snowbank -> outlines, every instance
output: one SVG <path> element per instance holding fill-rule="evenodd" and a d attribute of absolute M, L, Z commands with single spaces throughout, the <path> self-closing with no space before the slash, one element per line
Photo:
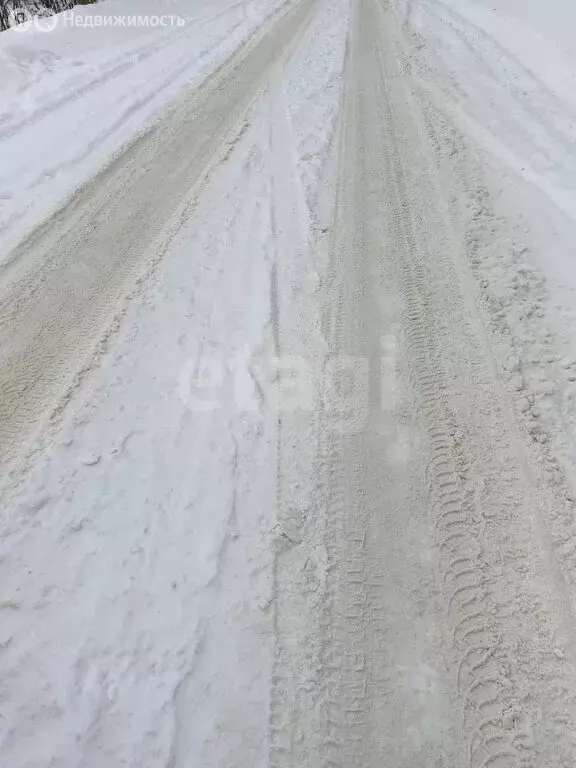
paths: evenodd
<path fill-rule="evenodd" d="M 430 40 L 452 78 L 461 125 L 484 147 L 525 181 L 534 186 L 560 211 L 576 223 L 576 56 L 573 43 L 573 30 L 576 23 L 576 6 L 566 0 L 556 0 L 543 4 L 535 0 L 445 0 L 416 0 L 405 7 L 409 23 Z"/>

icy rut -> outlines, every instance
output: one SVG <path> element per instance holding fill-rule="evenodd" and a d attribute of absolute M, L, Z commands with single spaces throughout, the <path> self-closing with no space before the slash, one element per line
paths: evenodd
<path fill-rule="evenodd" d="M 323 333 L 328 346 L 327 367 L 342 359 L 367 372 L 365 388 L 360 374 L 349 409 L 339 410 L 325 397 L 320 425 L 315 518 L 290 506 L 294 488 L 279 489 L 285 530 L 300 530 L 277 556 L 277 665 L 272 706 L 271 764 L 276 768 L 302 764 L 366 768 L 384 765 L 497 767 L 565 765 L 575 760 L 575 681 L 571 660 L 575 626 L 545 533 L 549 501 L 530 468 L 508 396 L 497 375 L 488 341 L 476 306 L 463 235 L 451 220 L 445 177 L 441 182 L 428 132 L 429 110 L 410 77 L 410 49 L 390 3 L 358 0 L 351 29 L 345 99 L 340 140 L 338 192 Z M 300 427 L 297 417 L 287 417 L 282 432 L 291 446 Z M 296 643 L 292 619 L 309 605 L 308 625 L 299 622 L 302 639 Z"/>

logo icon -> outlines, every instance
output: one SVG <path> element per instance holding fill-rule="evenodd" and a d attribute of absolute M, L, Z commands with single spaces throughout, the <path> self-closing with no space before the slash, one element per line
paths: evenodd
<path fill-rule="evenodd" d="M 25 6 L 13 5 L 9 12 L 9 25 L 17 32 L 26 32 L 30 30 L 35 30 L 43 32 L 50 32 L 54 30 L 58 23 L 58 19 L 54 11 L 46 7 L 40 3 L 35 3 Z"/>

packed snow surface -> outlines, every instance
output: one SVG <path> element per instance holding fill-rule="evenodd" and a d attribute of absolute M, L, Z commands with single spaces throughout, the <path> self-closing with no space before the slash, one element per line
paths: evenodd
<path fill-rule="evenodd" d="M 0 35 L 0 416 L 2 512 L 0 530 L 0 764 L 9 768 L 229 768 L 538 767 L 576 765 L 576 150 L 576 52 L 572 42 L 576 8 L 566 0 L 289 0 L 109 0 L 57 18 L 52 31 L 13 29 Z M 90 18 L 147 16 L 181 19 L 164 27 L 95 25 Z"/>

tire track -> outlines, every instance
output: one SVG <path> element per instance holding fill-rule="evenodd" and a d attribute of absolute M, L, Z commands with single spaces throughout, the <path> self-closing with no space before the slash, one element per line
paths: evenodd
<path fill-rule="evenodd" d="M 385 133 L 390 143 L 390 176 L 396 214 L 393 225 L 401 239 L 397 269 L 405 306 L 405 338 L 412 369 L 413 386 L 429 439 L 430 500 L 438 544 L 440 573 L 456 667 L 457 691 L 462 703 L 462 732 L 466 741 L 470 767 L 539 764 L 539 750 L 548 766 L 551 754 L 561 752 L 545 718 L 568 721 L 573 691 L 559 682 L 570 677 L 569 665 L 554 664 L 546 641 L 524 616 L 520 622 L 498 596 L 504 593 L 515 594 L 518 606 L 531 604 L 538 598 L 521 584 L 521 559 L 553 588 L 553 576 L 545 571 L 544 554 L 538 542 L 523 542 L 513 500 L 521 498 L 537 519 L 537 488 L 529 486 L 520 455 L 514 453 L 514 435 L 506 435 L 505 407 L 494 398 L 488 350 L 482 349 L 483 332 L 474 328 L 477 317 L 468 300 L 456 292 L 460 277 L 449 259 L 456 243 L 449 243 L 449 227 L 442 223 L 443 203 L 438 182 L 426 184 L 416 193 L 417 153 L 409 154 L 410 134 L 426 148 L 423 124 L 402 77 L 404 52 L 393 30 L 398 29 L 391 12 L 380 23 L 380 57 L 384 90 L 382 103 L 389 106 Z M 503 490 L 496 514 L 478 507 L 473 485 L 480 478 L 489 478 Z M 548 691 L 531 691 L 529 696 L 540 700 L 539 706 L 526 706 L 527 691 L 532 686 L 518 671 L 547 668 L 542 684 Z M 470 393 L 460 390 L 463 367 L 469 366 L 476 406 L 486 420 L 476 434 Z M 517 563 L 506 569 L 492 566 L 506 559 L 501 547 L 513 538 Z M 566 758 L 574 759 L 573 722 L 563 739 Z M 495 436 L 501 445 L 502 466 L 498 468 L 490 458 Z M 498 536 L 491 535 L 485 520 L 493 518 Z M 424 157 L 422 179 L 434 172 Z M 439 200 L 436 210 L 430 201 Z M 413 165 L 408 171 L 407 157 Z"/>
<path fill-rule="evenodd" d="M 348 356 L 369 361 L 367 389 L 360 389 L 350 408 L 364 418 L 348 420 L 349 414 L 335 413 L 329 401 L 325 401 L 319 473 L 324 477 L 325 546 L 327 562 L 327 581 L 323 622 L 323 661 L 320 685 L 323 695 L 323 744 L 322 765 L 326 768 L 369 768 L 388 764 L 431 765 L 430 755 L 446 754 L 450 765 L 458 762 L 450 734 L 449 698 L 443 682 L 439 682 L 434 713 L 424 692 L 422 705 L 415 704 L 412 675 L 417 668 L 433 671 L 436 608 L 432 598 L 422 610 L 412 601 L 417 593 L 425 602 L 428 589 L 415 542 L 427 528 L 425 511 L 415 497 L 410 478 L 412 461 L 406 466 L 394 460 L 398 445 L 398 407 L 382 401 L 382 342 L 399 323 L 398 307 L 382 305 L 379 291 L 385 293 L 394 277 L 389 265 L 381 260 L 384 247 L 379 222 L 389 214 L 397 221 L 403 210 L 389 201 L 387 151 L 373 107 L 381 98 L 374 40 L 367 35 L 368 17 L 367 5 L 358 2 L 350 36 L 350 53 L 342 129 L 339 188 L 329 285 L 330 301 L 326 308 L 325 336 L 330 349 L 328 362 Z M 400 735 L 410 727 L 421 734 L 411 743 Z M 405 519 L 412 501 L 414 520 Z M 407 538 L 402 528 L 413 528 Z M 434 725 L 426 729 L 425 717 Z"/>

